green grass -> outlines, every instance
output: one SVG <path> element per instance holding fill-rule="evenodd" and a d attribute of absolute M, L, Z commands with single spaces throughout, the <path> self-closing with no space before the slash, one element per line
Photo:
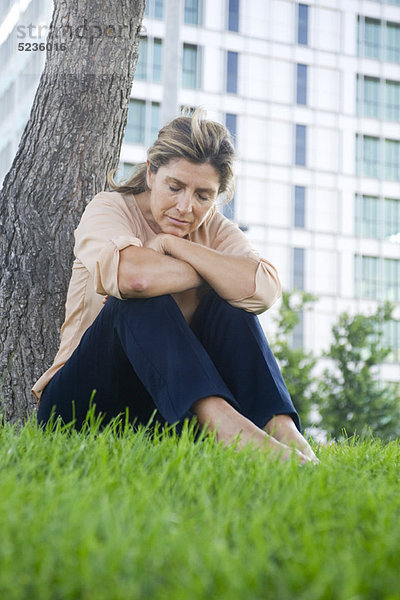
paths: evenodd
<path fill-rule="evenodd" d="M 155 435 L 152 440 L 144 431 L 134 433 L 128 427 L 117 433 L 115 426 L 85 435 L 59 428 L 43 434 L 32 422 L 19 429 L 7 424 L 0 428 L 0 599 L 63 600 L 75 599 L 226 600 L 268 599 L 323 600 L 400 599 L 400 451 L 398 443 L 382 444 L 379 440 L 351 441 L 317 449 L 322 464 L 299 467 L 293 462 L 272 464 L 262 450 L 224 448 L 210 436 L 193 443 L 193 432 L 189 427 L 180 439 L 171 435 Z"/>

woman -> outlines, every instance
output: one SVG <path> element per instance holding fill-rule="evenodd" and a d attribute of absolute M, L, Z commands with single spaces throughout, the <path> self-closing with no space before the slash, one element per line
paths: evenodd
<path fill-rule="evenodd" d="M 251 442 L 259 446 L 267 445 L 275 455 L 285 461 L 294 451 L 301 462 L 316 461 L 315 455 L 301 434 L 299 419 L 281 375 L 256 316 L 270 307 L 280 295 L 281 289 L 275 268 L 252 250 L 245 235 L 216 209 L 216 200 L 222 194 L 232 197 L 234 182 L 233 167 L 234 151 L 228 130 L 218 123 L 203 119 L 198 109 L 192 117 L 179 117 L 164 127 L 148 153 L 148 159 L 123 187 L 111 183 L 112 191 L 100 193 L 87 206 L 75 234 L 75 259 L 66 304 L 66 317 L 61 332 L 61 346 L 52 366 L 35 384 L 33 391 L 39 401 L 38 422 L 45 425 L 53 409 L 66 423 L 74 419 L 76 427 L 81 427 L 92 399 L 107 421 L 128 409 L 130 419 L 146 424 L 156 409 L 155 418 L 162 423 L 177 423 L 178 431 L 183 419 L 195 416 L 200 425 L 217 431 L 217 439 L 228 445 L 240 435 L 239 447 Z"/>

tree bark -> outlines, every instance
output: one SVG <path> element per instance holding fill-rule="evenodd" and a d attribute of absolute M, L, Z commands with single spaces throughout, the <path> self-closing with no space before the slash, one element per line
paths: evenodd
<path fill-rule="evenodd" d="M 5 419 L 12 421 L 25 418 L 37 404 L 30 390 L 36 379 L 51 365 L 59 344 L 59 332 L 64 316 L 64 305 L 72 264 L 73 234 L 88 201 L 105 187 L 107 172 L 117 166 L 127 116 L 145 0 L 54 0 L 55 8 L 49 32 L 46 64 L 35 96 L 29 120 L 24 132 L 15 158 L 0 193 L 0 360 L 1 400 L 0 411 Z"/>

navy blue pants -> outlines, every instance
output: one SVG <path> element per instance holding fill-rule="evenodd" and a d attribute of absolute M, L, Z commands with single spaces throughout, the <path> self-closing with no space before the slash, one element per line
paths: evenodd
<path fill-rule="evenodd" d="M 183 419 L 195 416 L 190 407 L 198 400 L 208 396 L 220 396 L 258 426 L 263 427 L 275 414 L 290 414 L 299 430 L 300 422 L 281 374 L 256 315 L 232 306 L 211 290 L 202 298 L 189 327 L 173 297 L 168 295 L 145 299 L 120 300 L 110 297 L 98 316 L 85 333 L 79 345 L 66 363 L 55 375 L 43 392 L 37 416 L 39 424 L 44 425 L 50 417 L 53 408 L 66 424 L 75 418 L 75 425 L 79 430 L 85 419 L 92 395 L 97 412 L 104 415 L 103 424 L 129 409 L 129 421 L 146 424 L 155 411 L 155 421 L 181 426 Z"/>

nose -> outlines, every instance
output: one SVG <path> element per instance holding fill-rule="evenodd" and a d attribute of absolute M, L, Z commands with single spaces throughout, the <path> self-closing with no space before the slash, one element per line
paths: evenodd
<path fill-rule="evenodd" d="M 192 210 L 192 195 L 190 191 L 191 190 L 186 190 L 181 194 L 179 196 L 176 205 L 176 207 L 179 213 L 182 214 L 190 213 Z"/>

